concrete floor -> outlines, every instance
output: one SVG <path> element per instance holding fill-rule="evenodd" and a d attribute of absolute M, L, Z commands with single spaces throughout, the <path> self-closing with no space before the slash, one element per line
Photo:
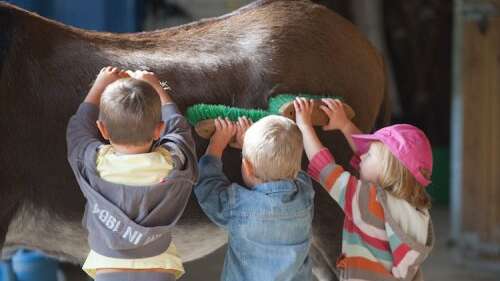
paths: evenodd
<path fill-rule="evenodd" d="M 470 266 L 454 263 L 454 256 L 452 251 L 448 245 L 449 235 L 449 213 L 447 208 L 437 206 L 433 208 L 432 213 L 437 240 L 434 250 L 424 265 L 424 272 L 425 280 L 438 281 L 500 281 L 500 263 L 498 272 L 487 272 L 478 268 L 473 268 Z M 179 281 L 218 281 L 222 267 L 225 249 L 221 249 L 202 259 L 185 264 L 186 274 Z M 72 266 L 66 266 L 65 271 L 67 272 L 66 281 L 84 281 L 88 280 L 81 272 L 79 268 Z"/>
<path fill-rule="evenodd" d="M 424 276 L 426 280 L 437 281 L 500 281 L 500 263 L 498 264 L 498 268 L 493 272 L 488 272 L 481 268 L 474 268 L 473 266 L 465 264 L 460 264 L 457 262 L 456 255 L 457 255 L 449 245 L 449 232 L 450 226 L 449 213 L 448 209 L 439 206 L 432 209 L 431 214 L 434 224 L 434 228 L 437 238 L 434 249 L 430 256 L 424 264 Z"/>

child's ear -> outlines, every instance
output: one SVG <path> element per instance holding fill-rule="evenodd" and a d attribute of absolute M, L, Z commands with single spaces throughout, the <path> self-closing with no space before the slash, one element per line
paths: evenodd
<path fill-rule="evenodd" d="M 254 168 L 251 162 L 249 161 L 245 158 L 243 158 L 242 161 L 242 167 L 244 170 L 245 174 L 251 178 L 255 178 L 255 173 Z"/>
<path fill-rule="evenodd" d="M 99 131 L 104 139 L 109 141 L 110 137 L 109 138 L 109 133 L 105 125 L 102 121 L 98 120 L 97 119 L 96 123 Z"/>
<path fill-rule="evenodd" d="M 166 125 L 163 121 L 159 123 L 158 124 L 155 129 L 153 139 L 156 140 L 160 139 L 160 138 L 165 130 L 166 129 Z"/>

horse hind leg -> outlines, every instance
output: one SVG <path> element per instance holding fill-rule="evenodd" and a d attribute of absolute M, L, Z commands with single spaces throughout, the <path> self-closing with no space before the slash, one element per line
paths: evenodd
<path fill-rule="evenodd" d="M 313 276 L 315 281 L 338 281 L 337 276 L 336 278 L 336 273 L 333 268 L 329 265 L 327 261 L 319 249 L 313 244 L 310 251 L 310 256 L 313 262 Z"/>
<path fill-rule="evenodd" d="M 12 218 L 5 242 L 4 249 L 15 251 L 20 248 L 35 249 L 42 251 L 47 255 L 56 259 L 76 264 L 82 264 L 89 251 L 87 240 L 87 233 L 82 226 L 80 219 L 74 220 L 62 217 L 61 215 L 37 206 L 25 204 L 19 208 L 15 216 Z"/>
<path fill-rule="evenodd" d="M 337 281 L 337 277 L 336 262 L 341 252 L 341 240 L 344 215 L 340 208 L 324 189 L 315 184 L 316 189 L 313 226 L 313 235 L 310 253 L 313 263 L 313 274 L 318 281 Z"/>
<path fill-rule="evenodd" d="M 9 227 L 10 224 L 19 207 L 19 202 L 14 201 L 10 201 L 8 196 L 2 195 L 0 202 L 0 258 L 9 256 L 11 253 L 6 252 L 4 253 L 3 249 Z"/>

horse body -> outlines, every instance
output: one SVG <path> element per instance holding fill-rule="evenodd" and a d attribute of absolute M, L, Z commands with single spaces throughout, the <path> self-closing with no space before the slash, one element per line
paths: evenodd
<path fill-rule="evenodd" d="M 372 129 L 377 118 L 385 117 L 387 100 L 384 67 L 381 57 L 352 24 L 325 8 L 307 1 L 266 0 L 258 1 L 227 15 L 178 27 L 143 33 L 119 34 L 91 32 L 65 26 L 4 3 L 0 3 L 0 119 L 1 142 L 0 159 L 0 245 L 4 244 L 4 253 L 20 246 L 39 249 L 65 260 L 82 262 L 88 251 L 85 230 L 80 226 L 85 201 L 66 162 L 65 128 L 68 120 L 82 101 L 99 69 L 107 64 L 129 69 L 148 69 L 157 73 L 160 79 L 168 81 L 173 90 L 172 97 L 182 111 L 195 103 L 213 103 L 248 108 L 267 108 L 268 97 L 280 93 L 302 92 L 342 96 L 357 112 L 355 122 L 365 131 Z M 312 254 L 315 265 L 315 275 L 322 280 L 333 279 L 333 270 L 340 248 L 340 237 L 343 214 L 324 189 L 317 187 Z M 184 214 L 173 232 L 174 240 L 185 262 L 201 257 L 224 245 L 227 236 L 208 220 L 192 196 Z M 346 164 L 351 154 L 347 145 L 339 133 L 320 133 L 323 142 L 329 146 L 340 163 Z M 225 170 L 232 180 L 241 181 L 239 166 L 227 163 L 240 163 L 240 152 L 229 149 L 224 156 Z M 198 153 L 203 153 L 207 142 L 196 138 Z"/>

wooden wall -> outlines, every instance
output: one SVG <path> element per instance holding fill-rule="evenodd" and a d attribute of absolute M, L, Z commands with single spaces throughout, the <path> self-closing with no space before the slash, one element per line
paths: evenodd
<path fill-rule="evenodd" d="M 460 209 L 451 213 L 460 217 L 458 233 L 455 238 L 463 250 L 486 259 L 500 259 L 500 0 L 490 1 L 462 1 L 463 7 L 467 11 L 461 11 L 462 20 L 456 23 L 462 25 L 454 27 L 460 32 L 455 46 L 459 59 L 457 74 L 460 78 L 456 80 L 454 97 L 461 99 L 461 111 L 454 114 L 462 114 L 462 124 L 452 124 L 461 127 L 462 144 L 460 150 L 462 160 L 461 174 L 452 173 L 452 177 L 457 177 L 461 182 L 455 192 L 461 192 L 459 205 Z M 486 3 L 491 9 L 482 10 L 489 16 L 483 18 L 478 11 L 487 6 L 474 6 L 478 3 Z M 474 7 L 481 7 L 475 13 Z M 453 161 L 461 161 L 455 157 Z M 453 110 L 460 110 L 456 106 Z M 455 122 L 460 121 L 456 117 Z"/>

